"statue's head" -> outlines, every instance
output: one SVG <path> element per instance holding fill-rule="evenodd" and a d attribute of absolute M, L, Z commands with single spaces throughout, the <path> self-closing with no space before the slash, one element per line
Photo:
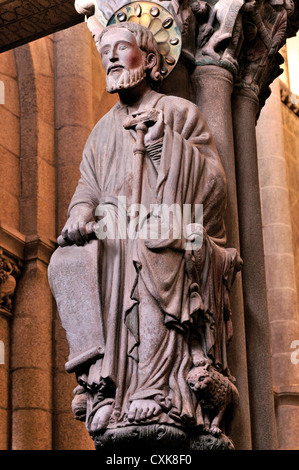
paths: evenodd
<path fill-rule="evenodd" d="M 157 44 L 152 33 L 146 28 L 136 23 L 130 22 L 125 22 L 118 24 L 109 26 L 102 31 L 98 39 L 98 46 L 106 73 L 107 83 L 107 92 L 114 93 L 126 89 L 135 87 L 144 80 L 148 80 L 153 88 L 162 81 L 162 77 L 160 73 L 161 59 Z"/>

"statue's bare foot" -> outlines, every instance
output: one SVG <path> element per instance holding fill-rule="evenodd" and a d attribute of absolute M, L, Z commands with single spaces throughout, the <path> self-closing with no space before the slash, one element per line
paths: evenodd
<path fill-rule="evenodd" d="M 139 422 L 143 420 L 151 418 L 160 414 L 162 410 L 159 404 L 153 399 L 141 399 L 139 400 L 133 400 L 130 406 L 128 416 L 128 420 L 131 422 L 136 421 L 134 422 Z"/>
<path fill-rule="evenodd" d="M 222 431 L 221 430 L 218 426 L 214 425 L 212 425 L 209 430 L 210 433 L 216 437 L 219 437 Z"/>
<path fill-rule="evenodd" d="M 109 420 L 111 416 L 113 410 L 113 406 L 110 404 L 108 404 L 101 407 L 96 411 L 92 420 L 90 424 L 90 432 L 94 432 L 98 431 L 102 429 L 106 429 L 109 423 Z"/>

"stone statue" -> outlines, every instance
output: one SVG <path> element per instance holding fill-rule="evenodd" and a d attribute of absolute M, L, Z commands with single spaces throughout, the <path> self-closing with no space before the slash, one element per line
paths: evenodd
<path fill-rule="evenodd" d="M 231 405 L 235 406 L 239 399 L 238 392 L 232 380 L 222 375 L 209 364 L 205 365 L 196 367 L 188 373 L 187 380 L 188 384 L 197 396 L 199 405 L 198 407 L 199 419 L 203 421 L 204 428 L 206 431 L 218 436 L 221 434 L 221 430 L 219 426 L 226 411 Z"/>
<path fill-rule="evenodd" d="M 211 366 L 211 377 L 216 377 L 225 390 L 236 390 L 228 366 L 226 349 L 232 333 L 229 291 L 242 262 L 236 250 L 224 248 L 226 239 L 223 215 L 226 203 L 226 182 L 224 172 L 207 124 L 196 105 L 182 98 L 164 95 L 156 91 L 162 82 L 161 57 L 154 36 L 147 28 L 133 22 L 124 22 L 104 28 L 97 40 L 107 78 L 107 92 L 118 93 L 120 100 L 95 126 L 86 144 L 81 165 L 81 177 L 69 207 L 67 221 L 58 240 L 60 246 L 53 255 L 49 267 L 49 281 L 70 346 L 70 354 L 66 370 L 75 373 L 78 382 L 72 406 L 76 418 L 83 421 L 98 448 L 111 442 L 126 442 L 131 439 L 156 442 L 158 435 L 172 440 L 173 445 L 184 440 L 190 448 L 192 440 L 197 443 L 206 434 L 219 440 L 225 431 L 224 409 L 216 424 L 203 419 L 203 413 L 199 411 L 202 399 L 191 384 L 198 367 Z M 199 207 L 203 207 L 203 219 L 197 217 Z"/>

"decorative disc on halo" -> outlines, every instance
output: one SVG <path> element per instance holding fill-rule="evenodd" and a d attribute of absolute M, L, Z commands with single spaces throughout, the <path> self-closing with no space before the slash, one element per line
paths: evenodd
<path fill-rule="evenodd" d="M 150 30 L 153 34 L 158 45 L 159 51 L 162 57 L 161 72 L 165 79 L 175 67 L 179 59 L 182 47 L 182 37 L 178 26 L 172 15 L 162 6 L 150 1 L 141 1 L 139 2 L 132 2 L 125 5 L 115 12 L 108 22 L 107 26 L 124 22 L 134 22 L 142 25 Z"/>

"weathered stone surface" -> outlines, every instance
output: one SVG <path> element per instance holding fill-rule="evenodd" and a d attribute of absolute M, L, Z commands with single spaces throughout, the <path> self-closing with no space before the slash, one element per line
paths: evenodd
<path fill-rule="evenodd" d="M 1 21 L 0 36 L 0 52 L 7 50 L 57 31 L 66 28 L 83 21 L 83 18 L 78 14 L 74 8 L 72 0 L 65 1 L 57 0 L 42 0 L 34 1 L 28 0 L 24 1 L 16 0 L 11 0 L 7 1 L 1 1 L 0 6 L 0 17 Z"/>
<path fill-rule="evenodd" d="M 298 426 L 299 424 L 299 409 L 297 405 L 291 401 L 289 404 L 283 405 L 279 407 L 277 414 L 277 422 L 280 427 L 288 426 L 294 431 L 290 433 L 285 433 L 281 440 L 280 444 L 282 450 L 298 450 L 299 447 L 298 444 L 297 436 L 299 432 Z"/>
<path fill-rule="evenodd" d="M 12 421 L 12 436 L 13 434 L 12 450 L 51 450 L 52 446 L 52 416 L 51 412 L 40 409 L 18 409 L 13 412 Z"/>

